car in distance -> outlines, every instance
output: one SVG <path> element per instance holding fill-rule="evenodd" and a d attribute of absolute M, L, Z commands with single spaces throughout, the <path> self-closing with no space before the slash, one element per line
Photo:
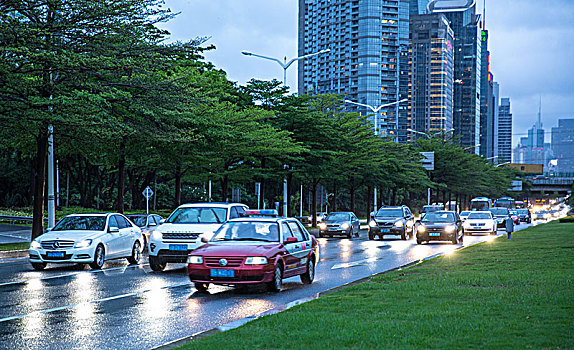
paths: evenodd
<path fill-rule="evenodd" d="M 519 225 L 520 224 L 520 220 L 517 211 L 518 210 L 512 209 L 509 210 L 510 216 L 512 220 L 515 225 Z"/>
<path fill-rule="evenodd" d="M 414 221 L 414 217 L 410 210 L 407 206 L 402 206 L 390 207 L 381 207 L 375 214 L 373 218 L 369 223 L 368 234 L 369 239 L 373 240 L 378 236 L 381 240 L 386 235 L 400 235 L 402 240 L 405 240 L 409 237 L 413 237 L 415 228 Z"/>
<path fill-rule="evenodd" d="M 144 240 L 142 247 L 142 250 L 146 249 L 149 241 L 149 237 L 152 231 L 155 227 L 159 225 L 164 218 L 159 215 L 155 214 L 129 214 L 125 216 L 132 221 L 136 226 L 140 227 Z"/>
<path fill-rule="evenodd" d="M 454 211 L 438 211 L 434 212 L 430 212 L 423 216 L 421 220 L 417 221 L 416 230 L 416 238 L 417 244 L 422 244 L 423 240 L 427 242 L 431 241 L 451 241 L 453 244 L 462 243 L 464 234 L 463 233 L 462 221 L 459 215 Z"/>
<path fill-rule="evenodd" d="M 529 209 L 523 208 L 519 209 L 517 209 L 517 213 L 520 221 L 521 222 L 531 223 L 532 219 L 532 216 Z"/>
<path fill-rule="evenodd" d="M 316 265 L 319 260 L 319 250 L 317 241 L 314 236 L 310 235 L 300 222 L 294 218 L 283 218 L 272 214 L 266 217 L 247 217 L 232 219 L 225 223 L 218 229 L 210 240 L 203 238 L 206 244 L 198 248 L 191 253 L 187 262 L 187 269 L 190 279 L 198 291 L 203 292 L 207 290 L 210 284 L 230 285 L 265 284 L 270 291 L 277 292 L 282 289 L 282 279 L 299 275 L 303 284 L 311 284 L 314 278 Z M 247 211 L 248 215 L 259 215 L 260 210 Z"/>
<path fill-rule="evenodd" d="M 487 233 L 491 235 L 496 234 L 497 229 L 497 225 L 494 217 L 491 211 L 472 211 L 469 215 L 463 224 L 464 232 L 466 234 L 471 235 L 475 233 Z"/>
<path fill-rule="evenodd" d="M 117 213 L 104 213 L 102 214 L 72 214 L 63 218 L 49 231 L 41 235 L 32 241 L 29 250 L 29 260 L 34 269 L 41 270 L 45 268 L 48 263 L 66 263 L 89 264 L 92 269 L 101 269 L 105 261 L 111 259 L 126 258 L 130 264 L 138 264 L 141 258 L 141 249 L 143 242 L 141 229 L 133 224 L 124 215 Z"/>
<path fill-rule="evenodd" d="M 359 236 L 360 226 L 359 220 L 353 212 L 330 212 L 324 219 L 324 221 L 318 224 L 319 233 L 319 237 L 323 237 L 327 235 L 331 236 L 336 235 L 344 235 L 348 237 L 346 238 L 351 238 L 353 235 L 357 237 Z"/>
<path fill-rule="evenodd" d="M 467 219 L 468 215 L 472 212 L 470 211 L 462 211 L 459 215 L 462 221 L 464 222 Z"/>
<path fill-rule="evenodd" d="M 504 230 L 506 227 L 506 219 L 507 219 L 511 218 L 509 209 L 505 207 L 494 207 L 489 209 L 488 209 L 493 215 L 497 225 L 497 229 L 503 228 Z"/>
<path fill-rule="evenodd" d="M 435 204 L 431 205 L 423 205 L 422 211 L 421 212 L 421 216 L 427 213 L 432 212 L 438 211 L 440 210 L 444 210 L 444 205 L 442 204 Z"/>
<path fill-rule="evenodd" d="M 200 203 L 184 204 L 175 209 L 165 221 L 154 229 L 151 234 L 149 240 L 149 260 L 150 266 L 153 271 L 161 271 L 165 269 L 167 263 L 185 263 L 190 252 L 195 249 L 204 244 L 201 240 L 202 237 L 210 238 L 217 229 L 226 221 L 232 219 L 241 217 L 248 208 L 246 205 L 239 203 L 210 203 Z"/>
<path fill-rule="evenodd" d="M 316 213 L 317 219 L 317 223 L 323 222 L 324 219 L 327 214 L 328 216 L 328 213 L 326 212 L 318 212 Z M 313 215 L 310 215 L 306 218 L 308 219 L 308 223 L 312 225 L 313 217 Z"/>

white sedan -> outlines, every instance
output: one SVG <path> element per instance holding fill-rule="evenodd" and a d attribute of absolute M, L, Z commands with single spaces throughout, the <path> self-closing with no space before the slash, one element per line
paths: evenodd
<path fill-rule="evenodd" d="M 474 233 L 487 233 L 491 235 L 496 234 L 496 223 L 495 219 L 490 211 L 474 211 L 470 212 L 467 218 L 463 223 L 464 233 L 471 235 Z"/>
<path fill-rule="evenodd" d="M 143 245 L 142 230 L 121 214 L 115 213 L 108 213 L 104 214 L 75 214 L 69 215 L 60 220 L 51 230 L 41 235 L 31 242 L 29 253 L 29 260 L 35 270 L 43 270 L 48 263 L 66 263 L 89 264 L 92 269 L 100 269 L 106 260 L 121 258 L 126 258 L 130 264 L 138 264 L 141 258 L 141 250 Z"/>

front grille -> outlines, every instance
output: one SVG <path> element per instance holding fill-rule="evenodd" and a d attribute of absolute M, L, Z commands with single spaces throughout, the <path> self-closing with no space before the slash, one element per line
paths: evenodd
<path fill-rule="evenodd" d="M 66 249 L 73 248 L 74 244 L 74 241 L 66 240 L 48 240 L 46 241 L 42 241 L 41 244 L 42 248 L 47 250 L 51 250 Z M 58 243 L 59 247 L 54 247 L 54 244 Z"/>
<path fill-rule="evenodd" d="M 337 224 L 328 224 L 327 227 L 332 228 L 337 228 L 340 226 Z"/>
<path fill-rule="evenodd" d="M 47 254 L 42 254 L 44 255 L 41 255 L 44 260 L 68 260 L 72 258 L 73 254 L 65 254 L 63 258 L 61 257 L 48 257 Z"/>
<path fill-rule="evenodd" d="M 219 263 L 220 258 L 221 259 L 226 259 L 228 264 L 224 266 L 227 267 L 237 267 L 241 266 L 243 259 L 242 257 L 237 258 L 229 257 L 204 257 L 204 259 L 206 266 L 211 267 L 222 267 Z"/>
<path fill-rule="evenodd" d="M 258 282 L 263 280 L 264 275 L 254 275 L 238 277 L 212 277 L 208 275 L 199 275 L 193 274 L 189 276 L 190 280 L 195 281 L 199 280 L 200 281 L 211 281 L 215 282 L 219 281 L 230 282 L 242 282 L 240 281 L 249 282 Z"/>
<path fill-rule="evenodd" d="M 191 239 L 196 239 L 199 237 L 200 233 L 192 232 L 170 232 L 168 233 L 162 233 L 163 240 L 164 239 L 169 239 L 173 240 L 184 239 L 190 240 Z"/>

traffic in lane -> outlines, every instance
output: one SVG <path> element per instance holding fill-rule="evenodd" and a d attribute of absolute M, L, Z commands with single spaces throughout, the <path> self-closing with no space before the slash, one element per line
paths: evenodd
<path fill-rule="evenodd" d="M 47 343 L 54 349 L 75 347 L 104 349 L 123 348 L 149 348 L 263 312 L 350 282 L 412 262 L 442 253 L 452 254 L 460 245 L 440 244 L 417 245 L 414 239 L 404 241 L 398 236 L 385 236 L 384 240 L 369 241 L 363 229 L 359 238 L 319 238 L 320 258 L 313 284 L 305 285 L 296 277 L 284 279 L 282 293 L 269 293 L 262 287 L 233 288 L 224 286 L 211 286 L 207 293 L 198 293 L 190 282 L 183 264 L 174 264 L 162 273 L 153 272 L 147 264 L 129 266 L 125 261 L 107 262 L 101 271 L 78 271 L 73 265 L 48 268 L 44 271 L 33 271 L 25 261 L 14 260 L 0 264 L 0 292 L 3 296 L 0 301 L 0 344 L 13 344 L 15 348 L 44 348 Z M 495 238 L 494 236 L 466 236 L 464 246 Z"/>

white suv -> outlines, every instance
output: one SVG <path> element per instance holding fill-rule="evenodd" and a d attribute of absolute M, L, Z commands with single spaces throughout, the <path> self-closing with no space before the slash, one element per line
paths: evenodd
<path fill-rule="evenodd" d="M 192 204 L 184 204 L 175 209 L 167 219 L 161 223 L 162 224 L 152 231 L 149 240 L 149 257 L 150 267 L 155 271 L 162 271 L 165 267 L 167 263 L 186 263 L 189 252 L 204 244 L 200 239 L 205 236 L 208 240 L 212 237 L 214 232 L 220 227 L 222 223 L 230 219 L 241 217 L 248 208 L 246 205 L 238 203 L 194 203 Z"/>

